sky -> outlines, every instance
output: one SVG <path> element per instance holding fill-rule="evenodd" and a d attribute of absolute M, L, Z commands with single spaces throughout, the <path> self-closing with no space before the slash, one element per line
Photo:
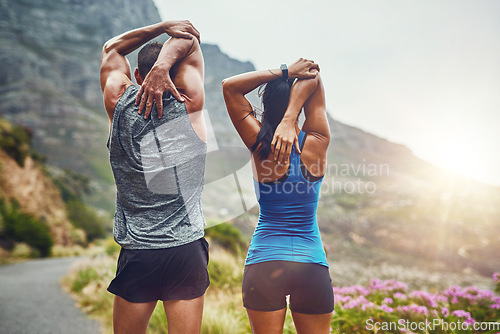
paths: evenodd
<path fill-rule="evenodd" d="M 154 0 L 163 20 L 189 19 L 201 33 L 202 43 L 217 44 L 223 52 L 238 60 L 252 62 L 257 70 L 279 67 L 283 63 L 289 64 L 301 57 L 311 59 L 319 64 L 325 88 L 328 112 L 337 120 L 409 147 L 415 155 L 437 165 L 486 183 L 500 186 L 500 46 L 500 0 L 329 0 L 283 1 L 264 0 L 242 1 L 216 0 L 212 1 L 192 0 L 173 1 Z"/>

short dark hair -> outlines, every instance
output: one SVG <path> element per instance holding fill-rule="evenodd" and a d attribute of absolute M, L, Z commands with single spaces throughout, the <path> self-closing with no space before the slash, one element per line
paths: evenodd
<path fill-rule="evenodd" d="M 139 51 L 138 56 L 138 63 L 139 75 L 144 79 L 151 69 L 156 61 L 163 45 L 157 42 L 152 42 L 147 44 Z"/>

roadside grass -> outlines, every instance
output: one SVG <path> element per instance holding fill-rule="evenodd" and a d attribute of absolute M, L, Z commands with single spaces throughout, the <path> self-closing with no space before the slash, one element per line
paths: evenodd
<path fill-rule="evenodd" d="M 211 285 L 206 292 L 202 328 L 202 334 L 242 334 L 251 332 L 245 309 L 243 308 L 241 300 L 241 283 L 243 271 L 244 260 L 241 255 L 234 255 L 224 248 L 214 243 L 210 243 L 210 260 L 208 268 L 211 281 Z M 91 317 L 101 321 L 105 334 L 112 334 L 112 319 L 113 295 L 106 290 L 110 281 L 114 278 L 119 247 L 115 247 L 112 242 L 107 241 L 104 246 L 105 251 L 100 255 L 78 261 L 63 279 L 62 284 L 65 289 L 72 294 L 81 309 Z M 167 333 L 167 323 L 162 304 L 158 302 L 149 323 L 148 334 L 154 334 Z"/>
<path fill-rule="evenodd" d="M 497 323 L 500 328 L 500 274 L 493 274 L 494 291 L 471 286 L 463 288 L 454 286 L 443 289 L 432 289 L 428 292 L 408 288 L 408 284 L 392 279 L 388 280 L 372 279 L 367 285 L 356 285 L 341 287 L 334 287 L 335 301 L 335 313 L 332 320 L 331 333 L 401 333 L 399 321 L 404 320 L 406 324 L 420 324 L 426 321 L 453 324 L 473 324 L 477 322 L 486 322 Z M 243 255 L 233 253 L 215 242 L 210 242 L 210 260 L 208 269 L 210 274 L 211 284 L 206 293 L 201 333 L 206 334 L 237 334 L 252 333 L 245 309 L 242 307 L 241 284 L 244 262 Z M 115 276 L 118 247 L 109 241 L 104 244 L 102 255 L 84 259 L 75 264 L 63 281 L 63 285 L 74 297 L 83 311 L 102 322 L 105 334 L 112 334 L 112 315 L 113 295 L 106 290 L 109 283 Z M 167 323 L 162 304 L 158 303 L 151 318 L 148 329 L 148 334 L 167 333 Z M 289 309 L 285 321 L 284 334 L 296 334 Z M 466 329 L 444 331 L 439 329 L 427 333 L 471 333 L 487 333 L 484 331 L 474 331 L 470 328 Z M 396 331 L 377 329 L 377 323 L 379 327 L 391 323 L 399 327 Z M 415 333 L 408 328 L 404 328 L 403 333 Z"/>

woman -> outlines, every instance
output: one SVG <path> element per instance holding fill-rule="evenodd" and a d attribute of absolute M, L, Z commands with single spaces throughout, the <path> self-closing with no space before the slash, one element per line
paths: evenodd
<path fill-rule="evenodd" d="M 242 74 L 223 80 L 223 89 L 227 110 L 236 129 L 247 147 L 252 153 L 254 181 L 256 193 L 260 206 L 259 222 L 253 236 L 246 260 L 243 281 L 243 302 L 248 314 L 253 333 L 282 333 L 286 312 L 286 296 L 289 295 L 291 313 L 298 333 L 328 333 L 333 309 L 333 293 L 325 254 L 316 220 L 316 212 L 321 182 L 326 169 L 326 155 L 330 137 L 325 108 L 324 89 L 318 73 L 320 68 L 312 61 L 300 59 L 287 69 L 284 64 L 281 69 L 257 71 Z M 262 97 L 264 111 L 261 124 L 255 117 L 251 105 L 244 95 L 266 83 Z M 303 107 L 306 119 L 301 130 L 297 123 L 298 116 Z"/>

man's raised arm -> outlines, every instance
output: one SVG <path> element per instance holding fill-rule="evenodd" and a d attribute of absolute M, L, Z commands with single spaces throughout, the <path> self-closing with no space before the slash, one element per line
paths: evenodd
<path fill-rule="evenodd" d="M 177 38 L 172 38 L 165 42 L 158 56 L 157 60 L 145 78 L 136 99 L 136 105 L 139 105 L 139 115 L 144 111 L 144 118 L 148 118 L 155 101 L 158 113 L 158 118 L 162 118 L 163 104 L 162 96 L 165 91 L 170 92 L 179 102 L 186 102 L 178 91 L 172 80 L 170 71 L 176 64 L 185 59 L 196 47 L 197 41 Z"/>
<path fill-rule="evenodd" d="M 130 66 L 125 56 L 138 48 L 152 39 L 164 33 L 174 37 L 189 39 L 196 38 L 199 40 L 199 33 L 189 21 L 166 21 L 159 23 L 132 30 L 117 36 L 111 39 L 104 44 L 101 58 L 100 81 L 104 97 L 104 103 L 109 116 L 112 120 L 112 114 L 116 104 L 128 85 L 132 84 L 131 79 Z"/>

